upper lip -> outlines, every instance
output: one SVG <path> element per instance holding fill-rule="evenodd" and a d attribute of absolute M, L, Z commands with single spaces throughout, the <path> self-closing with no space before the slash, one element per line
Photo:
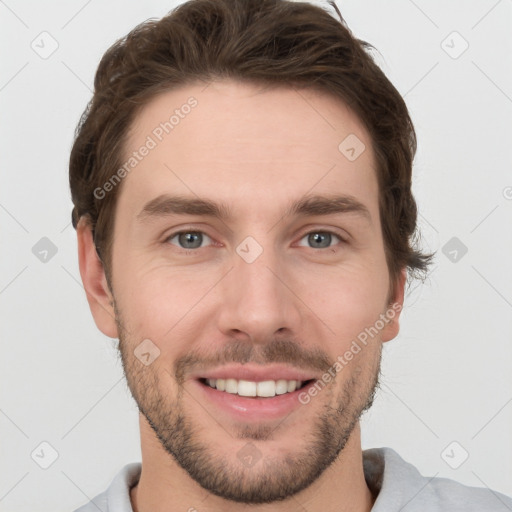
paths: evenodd
<path fill-rule="evenodd" d="M 236 364 L 230 364 L 197 372 L 191 377 L 195 379 L 227 379 L 244 380 L 258 382 L 272 380 L 276 381 L 281 379 L 288 380 L 292 380 L 305 381 L 317 378 L 313 372 L 306 370 L 283 365 L 269 364 L 271 365 L 257 365 L 249 363 L 244 365 Z"/>

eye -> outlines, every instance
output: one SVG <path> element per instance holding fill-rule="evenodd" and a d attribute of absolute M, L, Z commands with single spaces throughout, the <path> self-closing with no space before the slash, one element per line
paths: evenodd
<path fill-rule="evenodd" d="M 202 243 L 205 238 L 211 242 L 210 237 L 204 233 L 200 231 L 194 231 L 191 230 L 187 231 L 181 231 L 170 235 L 165 241 L 184 249 L 197 249 L 202 247 Z M 171 242 L 175 239 L 177 239 L 177 243 Z"/>
<path fill-rule="evenodd" d="M 333 232 L 329 231 L 312 231 L 304 236 L 301 240 L 307 239 L 306 243 L 310 243 L 312 248 L 317 249 L 323 249 L 331 247 L 331 242 L 333 241 L 333 237 L 340 242 L 346 242 L 339 235 Z"/>
<path fill-rule="evenodd" d="M 165 241 L 167 243 L 171 243 L 172 245 L 176 245 L 180 248 L 185 250 L 198 249 L 204 247 L 203 242 L 212 241 L 210 237 L 201 231 L 189 230 L 185 230 L 171 234 Z M 310 247 L 314 249 L 325 249 L 332 246 L 332 242 L 336 240 L 342 243 L 346 242 L 337 234 L 330 231 L 311 231 L 302 237 L 301 240 L 306 240 L 306 244 L 311 244 Z M 301 246 L 305 244 L 299 243 Z"/>

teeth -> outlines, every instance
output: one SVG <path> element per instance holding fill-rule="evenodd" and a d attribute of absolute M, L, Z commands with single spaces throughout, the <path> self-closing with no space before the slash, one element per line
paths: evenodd
<path fill-rule="evenodd" d="M 276 394 L 283 394 L 287 392 L 288 390 L 288 382 L 285 380 L 278 380 L 276 383 Z"/>
<path fill-rule="evenodd" d="M 287 391 L 289 392 L 294 392 L 297 386 L 297 381 L 288 381 L 287 386 Z"/>
<path fill-rule="evenodd" d="M 238 394 L 241 396 L 246 396 L 253 397 L 257 395 L 257 384 L 258 383 L 249 381 L 243 380 L 239 380 L 238 383 Z"/>
<path fill-rule="evenodd" d="M 294 380 L 287 380 L 281 379 L 276 381 L 270 380 L 257 382 L 244 380 L 239 380 L 231 379 L 206 379 L 207 384 L 211 387 L 220 391 L 224 391 L 231 394 L 238 394 L 239 396 L 256 397 L 272 397 L 294 391 L 302 386 L 303 382 Z"/>
<path fill-rule="evenodd" d="M 275 396 L 276 392 L 276 385 L 275 381 L 270 380 L 268 381 L 262 381 L 257 383 L 257 396 L 264 397 L 271 397 Z"/>
<path fill-rule="evenodd" d="M 229 393 L 236 394 L 237 394 L 238 390 L 238 382 L 234 379 L 226 379 L 225 386 L 225 391 Z"/>

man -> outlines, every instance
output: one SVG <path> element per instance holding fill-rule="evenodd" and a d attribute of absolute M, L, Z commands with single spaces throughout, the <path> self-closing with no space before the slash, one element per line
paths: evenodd
<path fill-rule="evenodd" d="M 161 20 L 140 25 L 104 55 L 96 75 L 94 96 L 79 126 L 70 161 L 70 180 L 78 238 L 80 271 L 92 313 L 99 330 L 118 339 L 126 379 L 140 411 L 142 464 L 129 464 L 119 473 L 107 491 L 79 510 L 120 512 L 229 511 L 338 511 L 512 510 L 512 499 L 487 489 L 467 487 L 446 479 L 424 477 L 389 447 L 362 451 L 359 418 L 371 406 L 378 382 L 382 344 L 397 336 L 407 274 L 426 271 L 431 257 L 412 247 L 417 211 L 411 191 L 411 171 L 417 142 L 404 100 L 344 25 L 318 6 L 281 0 L 191 0 Z"/>

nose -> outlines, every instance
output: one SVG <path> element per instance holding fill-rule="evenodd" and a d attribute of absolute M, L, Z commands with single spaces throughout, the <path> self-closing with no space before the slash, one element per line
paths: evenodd
<path fill-rule="evenodd" d="M 285 270 L 284 262 L 277 257 L 274 251 L 265 250 L 252 262 L 236 253 L 233 257 L 233 267 L 220 284 L 221 301 L 219 307 L 219 328 L 226 336 L 245 339 L 257 344 L 264 344 L 269 342 L 278 335 L 283 336 L 292 336 L 302 333 L 301 325 L 302 317 L 300 307 L 301 302 L 297 294 L 298 284 L 290 269 Z"/>

